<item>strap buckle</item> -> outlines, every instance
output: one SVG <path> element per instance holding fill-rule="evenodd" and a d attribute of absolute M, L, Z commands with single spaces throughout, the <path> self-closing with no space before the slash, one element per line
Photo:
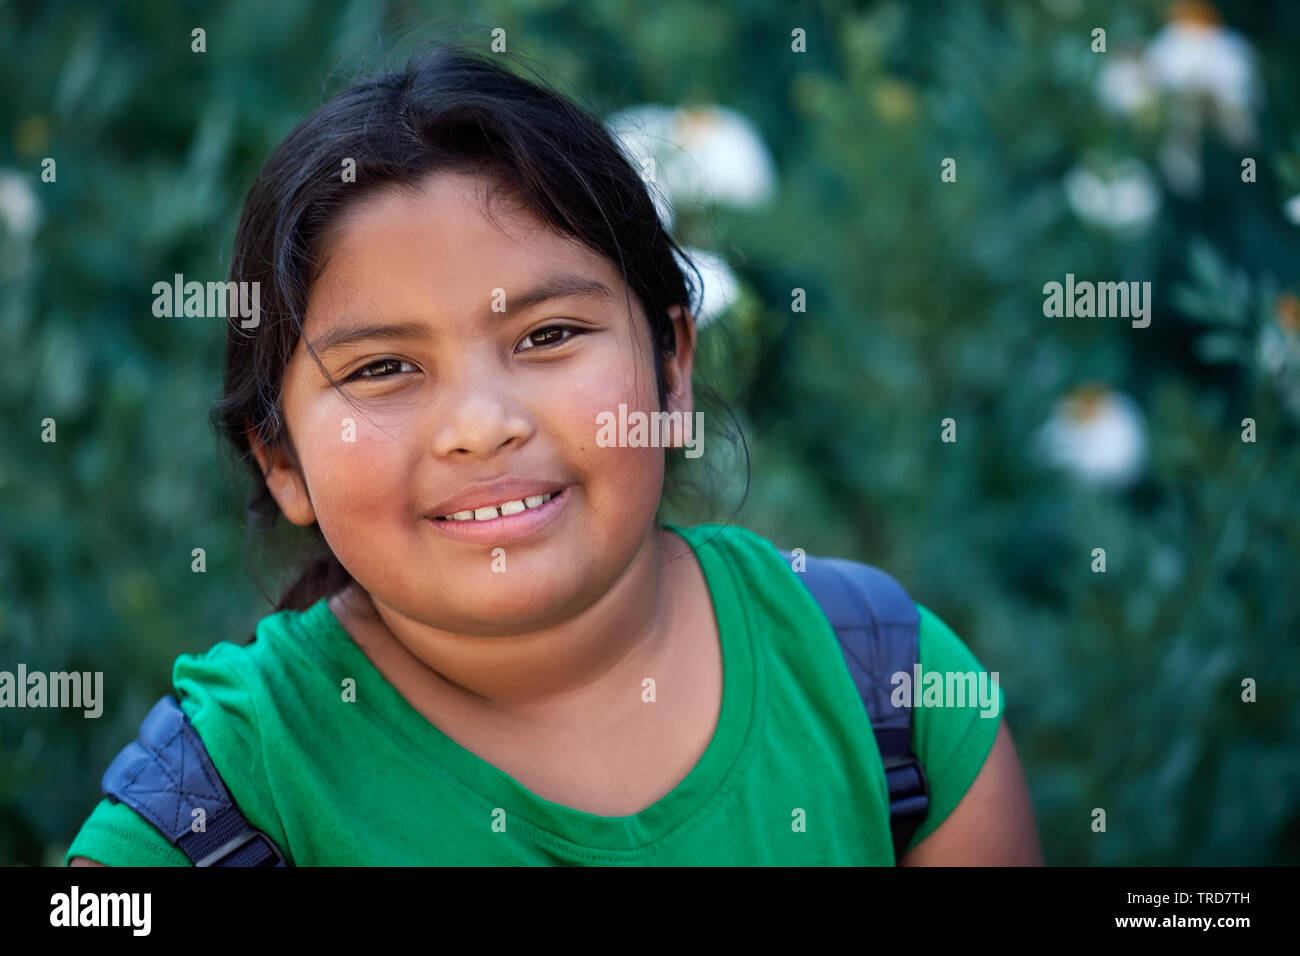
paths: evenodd
<path fill-rule="evenodd" d="M 245 829 L 194 863 L 194 867 L 204 867 L 217 866 L 228 857 L 252 842 L 260 840 L 269 857 L 256 866 L 288 866 L 277 845 L 262 831 L 250 827 Z"/>
<path fill-rule="evenodd" d="M 930 802 L 928 780 L 923 767 L 915 755 L 909 753 L 903 756 L 886 758 L 884 764 L 891 809 L 891 823 L 905 822 L 915 817 L 918 823 L 928 812 Z"/>

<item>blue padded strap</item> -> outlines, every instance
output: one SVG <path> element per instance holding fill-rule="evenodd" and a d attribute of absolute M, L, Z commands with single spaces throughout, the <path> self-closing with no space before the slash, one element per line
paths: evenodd
<path fill-rule="evenodd" d="M 918 659 L 919 611 L 905 590 L 890 576 L 874 566 L 842 559 L 805 557 L 805 571 L 796 572 L 821 607 L 838 638 L 848 669 L 868 714 L 881 756 L 890 795 L 892 833 L 896 860 L 926 816 L 929 806 L 928 783 L 922 765 L 911 749 L 912 708 L 893 706 L 890 699 L 894 687 L 891 676 L 902 671 L 910 675 Z M 789 565 L 792 552 L 780 551 Z"/>
<path fill-rule="evenodd" d="M 806 570 L 799 575 L 819 603 L 843 645 L 849 670 L 874 726 L 885 728 L 909 728 L 911 719 L 911 709 L 893 707 L 890 701 L 892 675 L 901 671 L 911 675 L 918 651 L 919 612 L 905 591 L 892 577 L 872 566 L 835 558 L 806 558 Z"/>
<path fill-rule="evenodd" d="M 267 835 L 251 827 L 234 802 L 206 752 L 206 748 L 174 696 L 168 695 L 157 702 L 141 725 L 138 739 L 124 747 L 104 773 L 100 788 L 111 801 L 122 802 L 156 827 L 171 843 L 181 849 L 196 866 L 286 866 L 284 857 Z M 193 832 L 194 809 L 203 809 L 204 831 Z"/>

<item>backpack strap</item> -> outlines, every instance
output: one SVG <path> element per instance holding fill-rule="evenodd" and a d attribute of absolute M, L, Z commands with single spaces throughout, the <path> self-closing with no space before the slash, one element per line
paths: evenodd
<path fill-rule="evenodd" d="M 168 695 L 157 702 L 141 724 L 138 740 L 127 745 L 110 764 L 101 781 L 102 792 L 112 801 L 124 803 L 154 826 L 196 866 L 287 866 L 285 858 L 277 846 L 264 832 L 252 827 L 237 807 L 211 761 L 204 744 L 174 696 Z M 193 832 L 194 809 L 203 810 L 204 831 Z"/>
<path fill-rule="evenodd" d="M 806 570 L 796 573 L 821 607 L 836 634 L 852 678 L 867 711 L 881 755 L 890 797 L 890 820 L 896 863 L 929 810 L 928 780 L 920 762 L 911 749 L 912 707 L 896 707 L 891 704 L 892 675 L 901 672 L 911 674 L 918 659 L 919 612 L 907 592 L 890 576 L 874 566 L 843 559 L 804 557 Z M 792 552 L 780 551 L 789 564 Z"/>

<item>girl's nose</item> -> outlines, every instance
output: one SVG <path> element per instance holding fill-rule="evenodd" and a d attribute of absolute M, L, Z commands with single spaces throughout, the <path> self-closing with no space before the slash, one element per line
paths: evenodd
<path fill-rule="evenodd" d="M 510 444 L 522 445 L 532 433 L 534 427 L 531 414 L 509 386 L 508 376 L 481 374 L 454 382 L 442 382 L 436 388 L 438 395 L 430 412 L 434 416 L 432 451 L 439 456 L 468 456 L 489 457 Z"/>

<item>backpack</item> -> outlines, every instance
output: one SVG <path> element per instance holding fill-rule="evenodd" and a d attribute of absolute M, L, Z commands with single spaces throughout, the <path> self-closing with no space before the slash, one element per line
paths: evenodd
<path fill-rule="evenodd" d="M 835 632 L 851 676 L 870 720 L 885 771 L 890 803 L 890 826 L 896 864 L 928 812 L 930 802 L 928 780 L 923 767 L 911 748 L 912 707 L 896 707 L 891 703 L 892 675 L 902 672 L 910 675 L 919 659 L 919 611 L 903 587 L 884 571 L 867 564 L 844 559 L 804 556 L 805 571 L 796 572 L 821 608 Z M 781 554 L 789 565 L 793 553 L 782 550 Z"/>
<path fill-rule="evenodd" d="M 891 576 L 869 565 L 843 559 L 804 557 L 807 570 L 796 572 L 824 612 L 841 645 L 850 674 L 867 710 L 884 766 L 890 801 L 890 826 L 896 861 L 929 810 L 928 780 L 920 763 L 911 750 L 911 708 L 890 705 L 891 674 L 910 672 L 918 659 L 919 612 L 903 588 Z M 104 773 L 100 786 L 107 799 L 125 804 L 151 823 L 196 866 L 288 866 L 283 853 L 267 834 L 251 826 L 235 804 L 190 721 L 172 694 L 159 699 L 142 723 L 138 739 L 124 747 Z M 202 818 L 203 829 L 195 833 L 193 823 Z M 789 564 L 792 553 L 780 551 Z"/>

